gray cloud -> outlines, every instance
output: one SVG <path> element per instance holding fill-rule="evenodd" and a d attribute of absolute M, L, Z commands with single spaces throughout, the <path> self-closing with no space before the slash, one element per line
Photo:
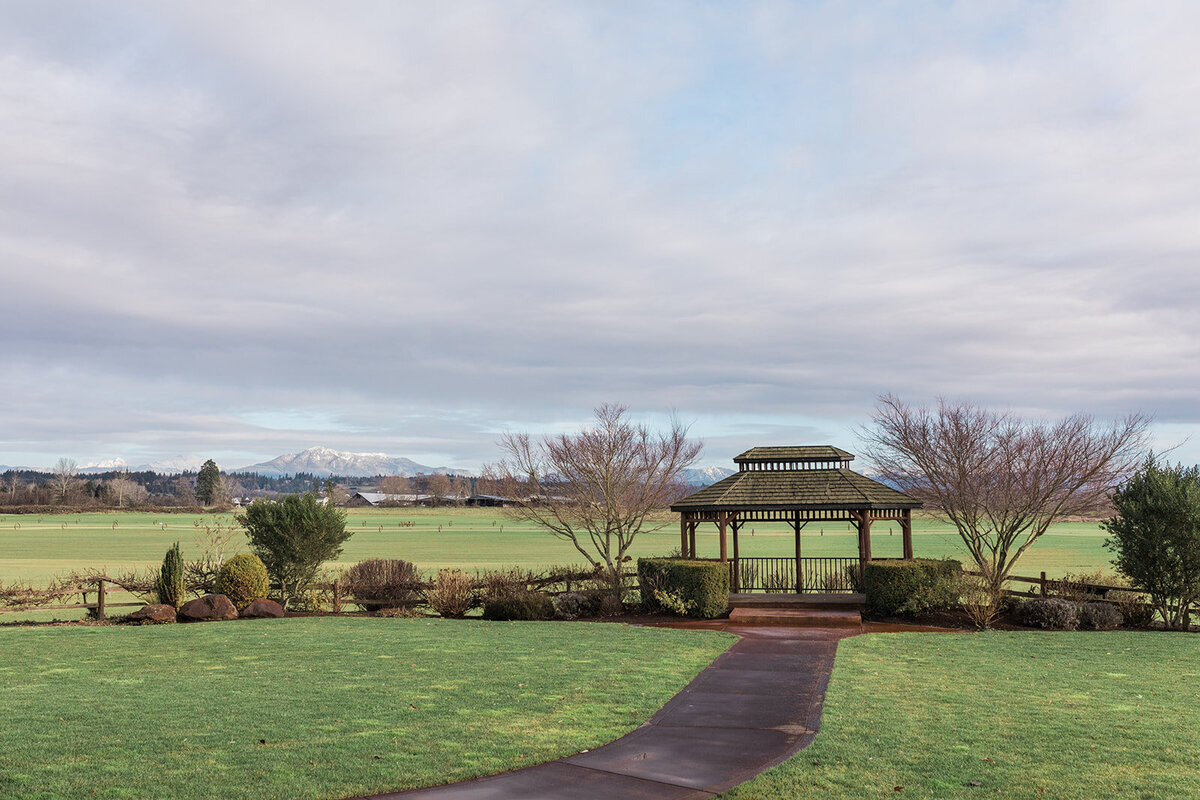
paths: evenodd
<path fill-rule="evenodd" d="M 0 462 L 204 452 L 249 462 L 317 443 L 472 466 L 492 458 L 500 429 L 571 424 L 606 399 L 694 419 L 715 463 L 752 444 L 822 436 L 843 443 L 882 391 L 920 400 L 949 395 L 1040 413 L 1149 411 L 1178 433 L 1198 423 L 1200 323 L 1194 309 L 1200 275 L 1200 159 L 1192 142 L 1200 120 L 1200 60 L 1188 35 L 1200 14 L 1192 4 L 1057 3 L 1012 8 L 907 4 L 901 9 L 765 3 L 740 8 L 664 3 L 633 12 L 609 4 L 404 6 L 268 3 L 221 10 L 198 4 L 130 4 L 82 9 L 19 2 L 0 9 L 0 153 Z"/>

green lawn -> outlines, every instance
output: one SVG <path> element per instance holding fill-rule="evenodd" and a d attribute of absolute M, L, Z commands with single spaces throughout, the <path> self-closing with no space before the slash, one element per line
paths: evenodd
<path fill-rule="evenodd" d="M 967 635 L 886 634 L 859 637 L 841 642 L 828 692 L 821 731 L 813 745 L 779 767 L 722 796 L 731 799 L 934 797 L 943 798 L 1009 797 L 1070 799 L 1123 798 L 1175 800 L 1200 797 L 1200 637 L 1186 634 L 1115 632 L 1111 633 L 994 633 Z"/>
<path fill-rule="evenodd" d="M 442 567 L 487 568 L 514 565 L 537 567 L 583 561 L 572 546 L 489 509 L 353 509 L 347 519 L 354 536 L 345 545 L 342 567 L 370 557 L 403 558 L 430 572 Z M 186 559 L 196 554 L 196 515 L 131 512 L 58 515 L 0 515 L 0 582 L 21 579 L 42 583 L 61 573 L 84 567 L 116 568 L 158 566 L 169 544 L 179 539 Z M 1043 569 L 1054 577 L 1064 572 L 1109 569 L 1110 554 L 1103 548 L 1104 533 L 1093 523 L 1069 523 L 1056 526 L 1026 554 L 1017 572 L 1032 575 Z M 803 553 L 808 556 L 856 556 L 856 537 L 847 524 L 811 524 L 803 530 Z M 794 553 L 793 534 L 785 525 L 756 524 L 743 531 L 740 553 L 745 556 L 786 556 Z M 914 524 L 914 549 L 917 555 L 931 557 L 966 557 L 961 542 L 950 527 L 920 518 Z M 678 518 L 672 515 L 663 530 L 638 536 L 631 554 L 635 557 L 666 554 L 679 547 Z M 873 553 L 880 558 L 902 554 L 898 525 L 877 522 L 872 535 Z M 698 529 L 698 548 L 702 556 L 715 556 L 718 551 L 715 525 Z M 243 539 L 233 549 L 246 549 Z"/>
<path fill-rule="evenodd" d="M 0 797 L 49 798 L 334 798 L 445 782 L 512 769 L 597 746 L 638 726 L 733 641 L 730 635 L 589 623 L 487 623 L 479 621 L 300 618 L 293 619 L 144 627 L 0 628 Z"/>

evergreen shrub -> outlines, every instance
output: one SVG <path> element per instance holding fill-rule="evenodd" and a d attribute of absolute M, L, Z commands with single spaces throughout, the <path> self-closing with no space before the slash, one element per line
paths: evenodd
<path fill-rule="evenodd" d="M 555 612 L 554 604 L 550 596 L 540 592 L 526 590 L 492 596 L 485 601 L 482 613 L 483 618 L 489 620 L 547 620 L 552 618 Z"/>
<path fill-rule="evenodd" d="M 182 606 L 186 590 L 184 575 L 184 567 L 179 543 L 175 542 L 167 551 L 155 586 L 154 592 L 159 603 L 170 605 L 177 610 Z"/>
<path fill-rule="evenodd" d="M 1079 605 L 1079 628 L 1091 630 L 1113 630 L 1120 627 L 1124 622 L 1124 618 L 1120 610 L 1113 604 L 1102 602 L 1084 602 Z"/>
<path fill-rule="evenodd" d="M 710 619 L 725 615 L 728 611 L 729 569 L 727 562 L 702 561 L 665 558 L 639 558 L 637 568 L 640 591 L 644 606 L 650 611 L 663 611 L 700 618 Z"/>
<path fill-rule="evenodd" d="M 1070 631 L 1078 629 L 1080 621 L 1080 610 L 1077 604 L 1063 599 L 1050 597 L 1052 598 L 1038 598 L 1025 601 L 1018 609 L 1018 617 L 1022 623 L 1028 626 L 1052 630 L 1065 630 Z"/>
<path fill-rule="evenodd" d="M 877 616 L 910 615 L 932 610 L 950 608 L 957 604 L 962 574 L 962 564 L 956 560 L 911 559 L 906 560 L 869 561 L 864 564 L 863 587 L 869 612 Z"/>
<path fill-rule="evenodd" d="M 254 600 L 265 597 L 268 589 L 268 576 L 266 568 L 261 559 L 250 553 L 239 553 L 224 561 L 219 571 L 215 584 L 215 593 L 226 595 L 237 609 L 243 609 Z"/>

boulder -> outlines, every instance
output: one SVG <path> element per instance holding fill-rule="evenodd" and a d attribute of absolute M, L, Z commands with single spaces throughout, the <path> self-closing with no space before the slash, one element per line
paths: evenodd
<path fill-rule="evenodd" d="M 129 615 L 131 620 L 147 623 L 167 623 L 176 621 L 176 611 L 174 607 L 168 604 L 151 604 L 145 606 Z"/>
<path fill-rule="evenodd" d="M 178 618 L 187 621 L 226 620 L 237 619 L 238 611 L 229 598 L 222 594 L 209 594 L 186 603 L 178 610 Z"/>
<path fill-rule="evenodd" d="M 260 598 L 253 601 L 240 611 L 241 618 L 280 618 L 284 616 L 284 609 L 280 604 L 272 600 L 264 598 Z"/>

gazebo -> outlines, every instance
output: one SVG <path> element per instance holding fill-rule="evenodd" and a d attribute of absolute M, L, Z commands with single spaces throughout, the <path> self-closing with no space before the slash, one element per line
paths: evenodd
<path fill-rule="evenodd" d="M 845 590 L 846 569 L 871 560 L 871 527 L 874 522 L 893 521 L 900 524 L 904 559 L 913 558 L 911 512 L 923 503 L 906 494 L 851 470 L 848 465 L 856 456 L 836 447 L 826 446 L 755 447 L 734 458 L 738 472 L 684 498 L 670 507 L 681 514 L 681 550 L 683 557 L 696 559 L 696 528 L 701 522 L 713 522 L 718 528 L 720 561 L 729 561 L 728 533 L 732 533 L 731 591 L 738 592 L 753 590 L 802 592 Z M 809 522 L 850 522 L 858 529 L 858 558 L 802 558 L 800 532 Z M 795 533 L 795 558 L 740 558 L 739 530 L 749 522 L 781 522 L 791 525 Z"/>

